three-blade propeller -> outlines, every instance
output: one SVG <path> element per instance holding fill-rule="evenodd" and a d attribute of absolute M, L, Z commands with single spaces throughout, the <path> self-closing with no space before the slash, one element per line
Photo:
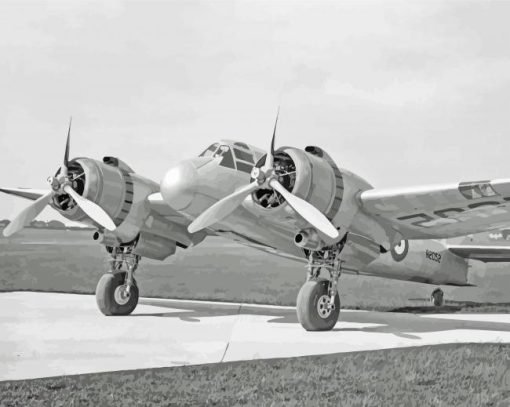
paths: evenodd
<path fill-rule="evenodd" d="M 4 236 L 8 237 L 29 225 L 32 220 L 34 220 L 51 201 L 55 195 L 68 194 L 85 213 L 98 224 L 111 231 L 115 230 L 116 226 L 111 218 L 100 206 L 78 194 L 72 187 L 72 180 L 69 179 L 69 158 L 70 142 L 71 120 L 70 121 L 68 131 L 63 163 L 58 176 L 49 178 L 48 181 L 53 188 L 35 201 L 16 216 L 3 231 Z"/>
<path fill-rule="evenodd" d="M 278 121 L 279 111 L 278 112 L 274 127 L 270 148 L 266 156 L 265 162 L 262 168 L 253 167 L 252 176 L 255 180 L 251 183 L 235 191 L 231 194 L 217 202 L 197 217 L 188 227 L 188 232 L 193 233 L 208 227 L 222 220 L 236 209 L 251 193 L 260 188 L 270 188 L 280 193 L 291 207 L 302 217 L 315 228 L 332 239 L 338 238 L 339 234 L 337 230 L 327 217 L 311 204 L 288 191 L 278 180 L 274 167 L 274 150 L 276 130 Z"/>

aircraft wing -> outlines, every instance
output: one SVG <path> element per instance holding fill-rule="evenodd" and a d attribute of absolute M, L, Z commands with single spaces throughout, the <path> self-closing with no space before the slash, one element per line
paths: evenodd
<path fill-rule="evenodd" d="M 173 222 L 182 225 L 186 226 L 192 221 L 185 218 L 179 213 L 171 208 L 163 199 L 160 193 L 154 193 L 147 198 L 151 207 L 151 210 Z M 0 192 L 20 197 L 31 200 L 36 200 L 47 193 L 50 190 L 25 188 L 0 188 Z"/>
<path fill-rule="evenodd" d="M 381 224 L 399 233 L 403 238 L 412 239 L 443 238 L 458 236 L 500 228 L 510 224 L 510 179 L 488 181 L 462 182 L 456 184 L 396 189 L 374 189 L 365 191 L 360 194 L 360 199 L 363 210 L 379 219 Z"/>
<path fill-rule="evenodd" d="M 48 189 L 41 189 L 21 188 L 0 188 L 0 192 L 17 196 L 31 200 L 36 200 L 50 191 Z"/>
<path fill-rule="evenodd" d="M 472 245 L 468 246 L 460 245 L 449 245 L 448 250 L 457 256 L 473 260 L 478 260 L 484 262 L 510 262 L 510 247 L 504 246 L 476 246 Z"/>

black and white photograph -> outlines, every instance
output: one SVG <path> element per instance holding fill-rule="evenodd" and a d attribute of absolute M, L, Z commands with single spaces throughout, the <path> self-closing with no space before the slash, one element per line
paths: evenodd
<path fill-rule="evenodd" d="M 0 10 L 0 406 L 336 406 L 351 407 L 410 406 L 510 406 L 510 0 L 104 0 L 2 0 Z"/>

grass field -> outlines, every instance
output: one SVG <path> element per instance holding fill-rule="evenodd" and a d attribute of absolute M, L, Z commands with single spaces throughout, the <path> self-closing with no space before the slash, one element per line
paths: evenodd
<path fill-rule="evenodd" d="M 305 271 L 303 264 L 268 254 L 217 238 L 209 238 L 197 247 L 177 251 L 176 255 L 162 262 L 143 259 L 136 277 L 143 296 L 174 298 L 223 300 L 288 305 L 293 305 L 300 287 L 304 281 Z M 27 229 L 10 239 L 0 238 L 0 290 L 32 290 L 93 293 L 97 282 L 103 272 L 108 268 L 106 251 L 91 238 L 92 231 L 69 231 Z M 345 275 L 341 279 L 341 292 L 342 306 L 351 308 L 388 309 L 404 307 L 421 307 L 428 304 L 427 299 L 434 286 L 369 277 Z M 510 267 L 506 265 L 481 266 L 472 270 L 473 281 L 480 286 L 467 288 L 445 287 L 446 298 L 452 306 L 462 306 L 465 301 L 480 303 L 492 302 L 503 305 L 492 306 L 490 310 L 507 309 L 505 302 L 510 304 Z M 470 310 L 480 310 L 480 307 L 471 306 Z"/>
<path fill-rule="evenodd" d="M 433 407 L 468 406 L 510 406 L 510 345 L 492 344 L 468 344 L 464 345 L 445 345 L 308 357 L 230 363 L 95 374 L 0 383 L 0 405 L 5 406 L 160 406 L 232 406 L 237 405 L 268 406 L 408 406 Z"/>

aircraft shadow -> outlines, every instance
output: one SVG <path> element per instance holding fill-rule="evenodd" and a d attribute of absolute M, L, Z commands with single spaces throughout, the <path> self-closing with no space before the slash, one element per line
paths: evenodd
<path fill-rule="evenodd" d="M 486 321 L 474 321 L 424 317 L 419 315 L 399 312 L 355 311 L 347 310 L 342 310 L 339 317 L 340 325 L 331 331 L 336 332 L 349 332 L 386 333 L 410 339 L 420 339 L 420 333 L 456 330 L 468 330 L 491 331 L 510 332 L 510 323 L 506 323 Z M 298 324 L 295 309 L 275 308 L 267 308 L 247 305 L 225 304 L 205 304 L 167 301 L 156 301 L 148 299 L 141 299 L 140 304 L 151 305 L 163 308 L 172 308 L 170 312 L 138 313 L 131 316 L 148 316 L 174 318 L 179 318 L 184 321 L 191 322 L 200 322 L 200 318 L 219 316 L 246 315 L 255 315 L 272 317 L 267 323 L 288 324 Z M 357 323 L 376 326 L 342 328 L 342 322 Z M 483 314 L 478 313 L 468 315 L 476 315 L 483 319 Z"/>
<path fill-rule="evenodd" d="M 501 302 L 497 303 L 487 302 L 459 301 L 448 300 L 446 304 L 440 307 L 436 307 L 431 305 L 411 306 L 402 307 L 389 310 L 387 312 L 393 312 L 412 313 L 425 314 L 454 313 L 460 311 L 467 311 L 472 310 L 475 312 L 479 312 L 492 313 L 490 312 L 500 313 L 504 312 L 506 313 L 510 311 L 510 303 L 506 302 Z"/>
<path fill-rule="evenodd" d="M 399 313 L 405 313 L 426 314 L 442 314 L 446 313 L 448 314 L 455 313 L 462 310 L 463 308 L 462 306 L 450 305 L 445 305 L 440 307 L 428 306 L 411 306 L 398 308 L 389 310 L 388 312 Z"/>
<path fill-rule="evenodd" d="M 487 321 L 476 321 L 436 318 L 430 317 L 423 317 L 411 314 L 397 314 L 377 312 L 357 313 L 352 313 L 344 312 L 340 317 L 340 321 L 370 324 L 381 324 L 373 327 L 347 328 L 336 328 L 333 330 L 338 332 L 347 331 L 371 332 L 384 333 L 389 333 L 412 339 L 421 339 L 417 334 L 432 332 L 456 330 L 468 330 L 489 331 L 510 332 L 510 323 L 506 323 Z M 484 314 L 475 314 L 482 318 Z"/>
<path fill-rule="evenodd" d="M 209 303 L 202 304 L 195 302 L 175 301 L 169 300 L 167 301 L 147 299 L 140 299 L 139 303 L 142 305 L 149 305 L 161 308 L 171 308 L 173 311 L 165 312 L 143 313 L 135 313 L 130 316 L 149 316 L 160 317 L 179 318 L 186 321 L 193 322 L 199 322 L 200 318 L 207 317 L 224 316 L 243 315 L 241 314 L 249 315 L 272 316 L 278 317 L 287 316 L 287 314 L 291 314 L 295 316 L 295 309 L 268 308 L 256 306 L 235 304 Z"/>
<path fill-rule="evenodd" d="M 425 317 L 414 314 L 396 313 L 370 311 L 364 312 L 356 312 L 342 309 L 339 319 L 340 324 L 331 331 L 334 332 L 354 332 L 377 333 L 385 333 L 408 339 L 421 339 L 420 334 L 432 332 L 459 330 L 470 330 L 489 331 L 510 332 L 510 323 L 505 323 L 486 321 L 473 321 Z M 289 314 L 267 321 L 271 323 L 298 323 L 297 318 L 295 314 L 291 315 Z M 372 325 L 378 324 L 377 326 L 357 327 L 348 327 L 342 328 L 342 322 Z M 484 314 L 476 314 L 482 318 Z"/>

